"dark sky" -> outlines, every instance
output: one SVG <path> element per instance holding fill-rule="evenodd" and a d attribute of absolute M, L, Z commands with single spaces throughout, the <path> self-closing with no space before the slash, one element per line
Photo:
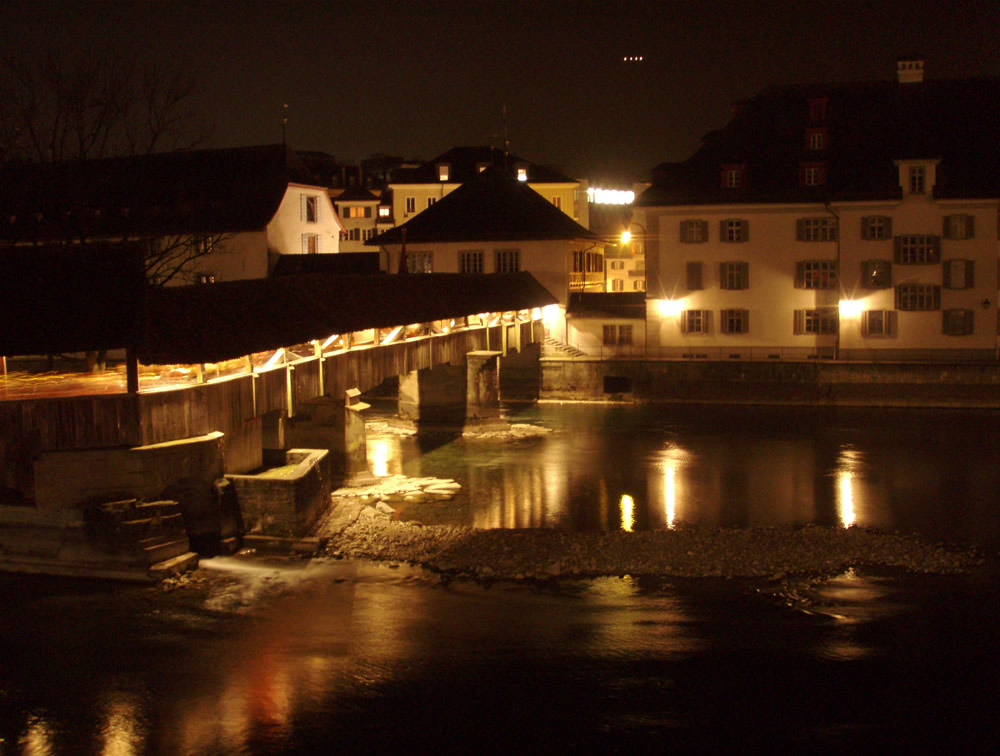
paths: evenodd
<path fill-rule="evenodd" d="M 503 130 L 502 107 L 506 102 L 511 149 L 524 157 L 591 178 L 645 179 L 654 163 L 687 157 L 705 133 L 725 125 L 732 103 L 772 84 L 891 78 L 898 53 L 923 53 L 930 78 L 1000 74 L 1000 2 L 993 0 L 690 0 L 629 1 L 495 0 L 384 2 L 325 0 L 245 0 L 215 1 L 4 0 L 0 6 L 0 43 L 4 50 L 98 51 L 111 46 L 130 54 L 166 57 L 198 69 L 202 91 L 198 104 L 214 127 L 211 147 L 280 142 L 282 103 L 289 104 L 288 142 L 295 148 L 326 151 L 347 162 L 378 152 L 428 159 L 452 146 L 491 143 Z M 622 62 L 626 55 L 643 55 L 643 63 Z"/>

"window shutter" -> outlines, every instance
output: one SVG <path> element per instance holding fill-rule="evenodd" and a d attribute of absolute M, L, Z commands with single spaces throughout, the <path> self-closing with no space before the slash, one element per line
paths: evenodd
<path fill-rule="evenodd" d="M 699 230 L 700 242 L 708 242 L 708 220 L 698 220 L 696 222 Z"/>
<path fill-rule="evenodd" d="M 871 218 L 868 216 L 863 216 L 861 219 L 861 238 L 867 240 L 871 238 L 871 232 L 870 228 L 871 224 Z"/>
<path fill-rule="evenodd" d="M 301 251 L 303 254 L 308 253 L 308 234 L 301 234 Z"/>
<path fill-rule="evenodd" d="M 747 289 L 749 288 L 749 262 L 744 262 L 740 264 L 742 276 L 742 281 L 743 285 L 742 288 Z"/>
<path fill-rule="evenodd" d="M 891 216 L 883 216 L 883 224 L 885 229 L 884 234 L 885 232 L 886 237 L 892 237 L 892 220 Z"/>
<path fill-rule="evenodd" d="M 898 311 L 900 304 L 900 287 L 897 285 L 894 289 L 894 306 Z"/>
<path fill-rule="evenodd" d="M 793 333 L 796 334 L 802 334 L 804 331 L 804 310 L 794 310 Z"/>
<path fill-rule="evenodd" d="M 300 221 L 304 222 L 306 221 L 307 213 L 306 207 L 307 203 L 307 196 L 301 193 L 300 198 Z"/>
<path fill-rule="evenodd" d="M 943 286 L 946 288 L 952 288 L 952 261 L 948 260 L 943 263 Z"/>
<path fill-rule="evenodd" d="M 942 237 L 948 239 L 952 239 L 952 220 L 954 216 L 950 215 L 944 215 L 942 221 Z"/>
<path fill-rule="evenodd" d="M 897 264 L 902 262 L 902 238 L 897 236 L 893 238 L 894 244 L 894 260 Z"/>
<path fill-rule="evenodd" d="M 710 334 L 712 331 L 712 317 L 713 311 L 709 310 L 702 310 L 702 333 L 706 334 Z"/>
<path fill-rule="evenodd" d="M 892 310 L 885 313 L 886 322 L 885 320 L 886 336 L 895 337 L 898 331 L 898 314 L 896 310 Z"/>
<path fill-rule="evenodd" d="M 681 333 L 688 333 L 688 311 L 684 310 L 681 314 Z"/>
<path fill-rule="evenodd" d="M 720 241 L 727 241 L 727 221 L 722 219 L 719 223 L 719 235 Z"/>
<path fill-rule="evenodd" d="M 796 262 L 795 288 L 804 288 L 805 284 L 805 263 L 802 261 Z"/>
<path fill-rule="evenodd" d="M 796 239 L 799 241 L 805 241 L 805 219 L 796 219 Z"/>
<path fill-rule="evenodd" d="M 933 236 L 931 239 L 932 250 L 933 250 L 931 262 L 938 262 L 940 258 L 940 246 L 941 238 L 937 236 Z"/>
<path fill-rule="evenodd" d="M 965 280 L 966 288 L 973 288 L 975 284 L 974 281 L 974 261 L 969 260 L 965 262 Z"/>
<path fill-rule="evenodd" d="M 746 220 L 740 220 L 741 237 L 741 241 L 749 241 L 749 222 Z"/>

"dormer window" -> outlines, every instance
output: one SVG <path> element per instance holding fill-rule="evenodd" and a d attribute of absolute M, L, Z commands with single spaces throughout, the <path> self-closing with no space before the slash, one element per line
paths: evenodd
<path fill-rule="evenodd" d="M 924 75 L 924 60 L 916 56 L 897 59 L 897 76 L 899 84 L 919 83 L 923 81 Z"/>
<path fill-rule="evenodd" d="M 822 162 L 814 162 L 810 163 L 800 163 L 800 184 L 803 186 L 820 186 L 826 184 L 826 163 Z"/>
<path fill-rule="evenodd" d="M 826 150 L 828 145 L 827 132 L 826 128 L 811 128 L 806 130 L 806 149 L 813 151 L 819 151 Z"/>
<path fill-rule="evenodd" d="M 388 206 L 382 205 L 384 206 L 379 206 L 378 211 L 378 218 L 386 218 L 390 217 L 391 213 L 391 208 Z"/>
<path fill-rule="evenodd" d="M 926 159 L 922 160 L 899 160 L 894 162 L 899 171 L 899 184 L 904 196 L 911 196 L 916 197 L 928 195 L 934 190 L 936 175 L 936 166 L 939 161 L 935 159 Z"/>
<path fill-rule="evenodd" d="M 725 164 L 721 166 L 721 187 L 728 189 L 739 189 L 746 186 L 746 168 L 745 164 Z"/>
<path fill-rule="evenodd" d="M 437 165 L 438 171 L 438 177 L 440 181 L 449 181 L 450 168 L 449 164 L 443 163 Z"/>
<path fill-rule="evenodd" d="M 528 170 L 527 166 L 520 166 L 516 168 L 518 181 L 526 182 L 528 178 Z"/>
<path fill-rule="evenodd" d="M 808 115 L 810 122 L 817 123 L 825 122 L 827 118 L 827 110 L 828 98 L 824 97 L 814 97 L 807 100 L 808 108 Z"/>
<path fill-rule="evenodd" d="M 926 170 L 924 166 L 910 166 L 908 170 L 908 190 L 910 194 L 921 194 L 925 193 L 926 179 Z"/>

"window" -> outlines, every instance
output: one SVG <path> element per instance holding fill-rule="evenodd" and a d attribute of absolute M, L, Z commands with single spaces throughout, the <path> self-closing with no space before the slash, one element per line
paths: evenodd
<path fill-rule="evenodd" d="M 371 218 L 371 207 L 355 206 L 342 206 L 342 216 L 345 218 Z"/>
<path fill-rule="evenodd" d="M 198 276 L 198 284 L 208 284 L 215 283 L 215 276 L 208 274 L 202 274 Z"/>
<path fill-rule="evenodd" d="M 746 186 L 746 166 L 742 164 L 736 165 L 721 165 L 721 187 L 728 189 L 738 189 Z"/>
<path fill-rule="evenodd" d="M 495 250 L 495 272 L 499 273 L 516 272 L 520 270 L 519 259 L 519 249 L 507 249 L 505 250 Z"/>
<path fill-rule="evenodd" d="M 708 221 L 692 219 L 690 220 L 682 220 L 680 223 L 680 239 L 681 243 L 702 243 L 708 241 Z"/>
<path fill-rule="evenodd" d="M 703 264 L 699 261 L 691 261 L 686 263 L 686 288 L 690 291 L 703 289 Z"/>
<path fill-rule="evenodd" d="M 724 242 L 745 242 L 749 240 L 749 225 L 747 220 L 741 219 L 728 219 L 720 221 L 720 240 Z"/>
<path fill-rule="evenodd" d="M 624 291 L 624 279 L 614 279 L 611 281 L 612 287 L 612 291 L 617 292 Z"/>
<path fill-rule="evenodd" d="M 527 167 L 517 167 L 517 180 L 520 181 L 526 182 L 528 177 L 528 171 Z"/>
<path fill-rule="evenodd" d="M 828 260 L 819 260 L 817 261 L 801 261 L 796 264 L 796 287 L 808 289 L 835 289 L 838 283 L 837 266 L 836 261 Z"/>
<path fill-rule="evenodd" d="M 974 311 L 966 309 L 949 309 L 942 312 L 943 319 L 942 326 L 942 331 L 944 335 L 960 336 L 961 335 L 972 335 L 974 328 Z"/>
<path fill-rule="evenodd" d="M 709 333 L 710 319 L 710 311 L 706 310 L 686 310 L 682 312 L 681 325 L 682 334 L 705 334 Z"/>
<path fill-rule="evenodd" d="M 943 237 L 950 240 L 966 240 L 974 238 L 974 216 L 967 214 L 953 214 L 944 216 L 943 223 Z"/>
<path fill-rule="evenodd" d="M 319 253 L 319 234 L 301 234 L 301 249 L 302 253 Z"/>
<path fill-rule="evenodd" d="M 890 216 L 875 215 L 871 216 L 864 216 L 861 220 L 861 238 L 864 240 L 885 240 L 891 238 L 892 234 L 892 220 Z"/>
<path fill-rule="evenodd" d="M 375 229 L 363 229 L 362 232 L 362 240 L 366 241 L 370 240 L 375 237 L 376 233 L 377 233 Z"/>
<path fill-rule="evenodd" d="M 427 206 L 428 208 L 432 206 L 437 201 L 437 197 L 428 197 L 427 200 Z"/>
<path fill-rule="evenodd" d="M 630 345 L 633 343 L 632 338 L 632 325 L 621 325 L 605 324 L 603 327 L 603 345 Z"/>
<path fill-rule="evenodd" d="M 483 261 L 484 255 L 482 250 L 464 250 L 459 252 L 459 272 L 464 273 L 483 273 Z"/>
<path fill-rule="evenodd" d="M 406 257 L 407 271 L 410 273 L 433 273 L 432 252 L 408 252 Z"/>
<path fill-rule="evenodd" d="M 892 285 L 892 273 L 891 269 L 892 263 L 887 260 L 870 260 L 861 262 L 861 287 L 865 289 L 874 289 L 887 288 Z"/>
<path fill-rule="evenodd" d="M 391 207 L 382 205 L 384 206 L 379 206 L 378 211 L 378 218 L 386 218 L 391 217 Z"/>
<path fill-rule="evenodd" d="M 796 228 L 797 240 L 802 241 L 836 241 L 838 228 L 836 219 L 825 217 L 819 217 L 817 218 L 801 218 L 796 221 Z"/>
<path fill-rule="evenodd" d="M 940 286 L 925 284 L 901 284 L 896 287 L 895 295 L 896 303 L 896 309 L 914 311 L 936 310 L 940 308 Z"/>
<path fill-rule="evenodd" d="M 899 264 L 936 264 L 940 258 L 940 237 L 931 235 L 904 235 L 894 237 L 895 249 L 895 262 Z"/>
<path fill-rule="evenodd" d="M 826 183 L 826 163 L 800 163 L 800 184 L 804 186 L 820 186 Z"/>
<path fill-rule="evenodd" d="M 300 206 L 300 220 L 304 222 L 313 223 L 318 222 L 319 208 L 318 196 L 300 195 L 301 199 Z"/>
<path fill-rule="evenodd" d="M 552 203 L 557 209 L 561 209 L 561 197 L 557 196 L 553 196 L 551 199 Z"/>
<path fill-rule="evenodd" d="M 448 181 L 449 177 L 450 167 L 448 164 L 438 164 L 438 177 L 440 181 Z"/>
<path fill-rule="evenodd" d="M 922 194 L 925 192 L 926 172 L 924 166 L 910 166 L 908 170 L 908 188 L 910 194 Z"/>
<path fill-rule="evenodd" d="M 645 291 L 645 280 L 641 279 L 633 280 L 633 291 Z"/>
<path fill-rule="evenodd" d="M 868 337 L 889 337 L 892 332 L 892 324 L 894 313 L 886 310 L 870 310 L 862 312 L 861 325 L 861 331 L 863 336 Z"/>
<path fill-rule="evenodd" d="M 825 121 L 827 117 L 827 107 L 828 99 L 825 97 L 808 98 L 807 104 L 808 108 L 808 116 L 810 121 L 815 123 Z"/>
<path fill-rule="evenodd" d="M 974 287 L 974 261 L 968 260 L 952 259 L 954 260 L 946 260 L 943 264 L 943 287 L 947 289 L 966 289 Z"/>
<path fill-rule="evenodd" d="M 720 288 L 730 290 L 740 290 L 749 288 L 748 269 L 748 262 L 722 262 L 720 265 Z"/>
<path fill-rule="evenodd" d="M 613 270 L 624 270 L 624 261 L 618 260 L 612 260 L 609 267 Z"/>
<path fill-rule="evenodd" d="M 415 212 L 416 198 L 411 196 L 407 196 L 409 197 L 405 197 L 405 211 L 407 214 L 411 214 Z"/>
<path fill-rule="evenodd" d="M 577 273 L 604 273 L 604 262 L 602 257 L 599 253 L 580 251 L 574 251 L 572 254 L 572 272 Z M 624 261 L 610 261 L 610 269 L 624 269 Z"/>
<path fill-rule="evenodd" d="M 352 228 L 348 230 L 348 241 L 356 241 L 360 240 L 360 228 Z"/>
<path fill-rule="evenodd" d="M 827 130 L 824 128 L 810 128 L 806 130 L 806 149 L 814 151 L 819 151 L 827 149 Z"/>
<path fill-rule="evenodd" d="M 802 334 L 825 335 L 837 334 L 839 330 L 839 312 L 834 306 L 814 309 L 799 310 L 795 312 L 795 334 Z"/>
<path fill-rule="evenodd" d="M 749 332 L 749 325 L 748 310 L 742 309 L 723 309 L 721 312 L 721 329 L 724 334 L 741 334 Z"/>

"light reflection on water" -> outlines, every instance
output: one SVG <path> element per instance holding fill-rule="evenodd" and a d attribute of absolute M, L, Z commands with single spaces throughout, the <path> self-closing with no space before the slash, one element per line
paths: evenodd
<path fill-rule="evenodd" d="M 915 530 L 934 537 L 1000 539 L 1000 444 L 991 413 L 955 415 L 945 411 L 821 411 L 775 408 L 753 410 L 734 408 L 695 411 L 672 408 L 593 408 L 570 405 L 545 405 L 519 414 L 515 421 L 539 424 L 555 430 L 549 435 L 509 443 L 450 438 L 423 447 L 413 438 L 372 436 L 368 441 L 373 470 L 453 478 L 464 486 L 452 506 L 417 504 L 400 507 L 399 518 L 491 528 L 556 528 L 574 530 L 614 530 L 623 527 L 627 508 L 629 528 L 643 530 L 691 525 L 733 527 L 815 524 L 846 527 L 853 525 L 893 530 Z"/>

